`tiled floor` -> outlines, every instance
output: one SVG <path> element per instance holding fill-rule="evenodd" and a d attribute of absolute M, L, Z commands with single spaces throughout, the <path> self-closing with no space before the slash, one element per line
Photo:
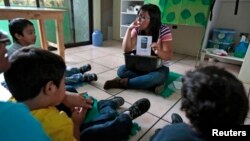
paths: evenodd
<path fill-rule="evenodd" d="M 180 114 L 184 119 L 187 123 L 188 121 L 184 114 L 179 110 L 181 97 L 180 94 L 176 93 L 172 95 L 168 98 L 164 98 L 153 93 L 149 91 L 133 90 L 111 89 L 107 91 L 103 89 L 104 82 L 115 77 L 118 67 L 124 63 L 123 53 L 121 47 L 121 42 L 115 41 L 105 41 L 103 47 L 95 47 L 91 45 L 73 48 L 68 48 L 65 53 L 66 55 L 65 59 L 67 66 L 74 67 L 89 63 L 93 66 L 91 72 L 97 73 L 98 77 L 98 81 L 83 86 L 78 88 L 79 92 L 87 91 L 90 95 L 98 99 L 98 100 L 110 98 L 114 96 L 120 96 L 124 98 L 126 102 L 121 108 L 127 108 L 133 103 L 137 100 L 141 98 L 146 98 L 150 99 L 151 107 L 148 112 L 135 120 L 141 127 L 141 130 L 134 136 L 129 141 L 135 141 L 139 140 L 144 141 L 148 141 L 150 137 L 156 129 L 163 127 L 165 125 L 170 124 L 171 120 L 170 115 L 175 112 Z M 185 55 L 175 54 L 171 62 L 170 71 L 172 71 L 183 74 L 189 70 L 195 69 L 195 58 Z M 224 67 L 231 72 L 237 75 L 240 69 L 240 66 L 233 65 L 229 64 L 225 64 L 220 62 L 211 62 L 208 64 Z M 250 124 L 250 112 L 246 121 L 246 124 Z M 246 90 L 250 86 L 246 85 Z"/>
<path fill-rule="evenodd" d="M 124 60 L 123 53 L 121 47 L 121 42 L 113 41 L 105 41 L 103 47 L 95 47 L 91 45 L 81 47 L 66 49 L 66 62 L 68 66 L 80 66 L 87 63 L 91 64 L 93 69 L 90 71 L 98 74 L 98 81 L 82 87 L 78 89 L 79 92 L 87 90 L 89 94 L 99 99 L 103 99 L 115 96 L 120 96 L 125 99 L 126 103 L 122 108 L 126 108 L 128 107 L 137 100 L 141 98 L 146 98 L 150 99 L 151 107 L 148 112 L 144 115 L 140 117 L 135 120 L 141 127 L 141 131 L 131 138 L 130 141 L 135 141 L 139 140 L 144 141 L 148 141 L 150 137 L 154 132 L 157 129 L 167 124 L 170 124 L 171 118 L 170 119 L 171 113 L 176 112 L 180 114 L 184 117 L 184 121 L 188 122 L 187 118 L 185 116 L 180 110 L 179 111 L 181 95 L 176 93 L 168 98 L 164 98 L 156 95 L 150 91 L 134 90 L 111 89 L 107 91 L 103 89 L 104 82 L 113 78 L 116 77 L 116 71 L 120 65 L 124 64 Z M 175 54 L 171 62 L 170 70 L 179 73 L 183 74 L 189 70 L 195 69 L 195 58 L 185 55 Z M 240 66 L 222 63 L 220 62 L 215 63 L 211 62 L 210 65 L 214 65 L 224 67 L 231 72 L 237 75 L 240 69 Z M 250 125 L 250 115 L 249 113 L 246 123 Z"/>

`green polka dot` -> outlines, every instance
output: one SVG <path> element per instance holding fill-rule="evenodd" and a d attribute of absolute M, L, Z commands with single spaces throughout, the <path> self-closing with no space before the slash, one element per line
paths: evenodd
<path fill-rule="evenodd" d="M 181 17 L 184 19 L 188 19 L 191 15 L 191 13 L 188 9 L 184 9 L 181 13 Z"/>
<path fill-rule="evenodd" d="M 175 13 L 173 12 L 169 12 L 171 13 L 168 13 L 166 18 L 168 22 L 173 22 L 175 19 Z"/>
<path fill-rule="evenodd" d="M 211 0 L 202 0 L 202 4 L 205 5 L 210 5 Z"/>
<path fill-rule="evenodd" d="M 180 0 L 172 0 L 173 4 L 177 5 L 178 4 L 182 1 Z"/>
<path fill-rule="evenodd" d="M 205 16 L 204 13 L 197 13 L 195 16 L 195 22 L 198 23 L 202 24 L 205 20 Z"/>

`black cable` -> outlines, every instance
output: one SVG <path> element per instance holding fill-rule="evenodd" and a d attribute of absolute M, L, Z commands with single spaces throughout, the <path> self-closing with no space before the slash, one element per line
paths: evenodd
<path fill-rule="evenodd" d="M 236 0 L 235 10 L 234 11 L 234 15 L 237 15 L 238 12 L 239 0 Z"/>
<path fill-rule="evenodd" d="M 209 19 L 211 22 L 213 15 L 213 11 L 214 5 L 216 0 L 213 0 L 210 8 L 210 19 Z"/>

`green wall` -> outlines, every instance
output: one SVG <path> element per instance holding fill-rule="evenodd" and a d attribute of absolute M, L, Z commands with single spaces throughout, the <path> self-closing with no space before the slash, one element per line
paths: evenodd
<path fill-rule="evenodd" d="M 178 24 L 183 25 L 198 26 L 202 26 L 202 27 L 206 26 L 207 20 L 208 20 L 209 10 L 212 0 L 144 0 L 144 2 L 145 4 L 150 3 L 158 5 L 162 13 L 162 23 L 167 24 Z"/>

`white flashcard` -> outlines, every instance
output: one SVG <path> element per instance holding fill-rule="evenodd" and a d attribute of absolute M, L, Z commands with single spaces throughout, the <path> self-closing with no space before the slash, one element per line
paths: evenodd
<path fill-rule="evenodd" d="M 151 56 L 151 46 L 150 46 L 152 43 L 152 36 L 144 36 L 138 35 L 137 37 L 137 41 L 136 54 L 139 55 Z"/>

